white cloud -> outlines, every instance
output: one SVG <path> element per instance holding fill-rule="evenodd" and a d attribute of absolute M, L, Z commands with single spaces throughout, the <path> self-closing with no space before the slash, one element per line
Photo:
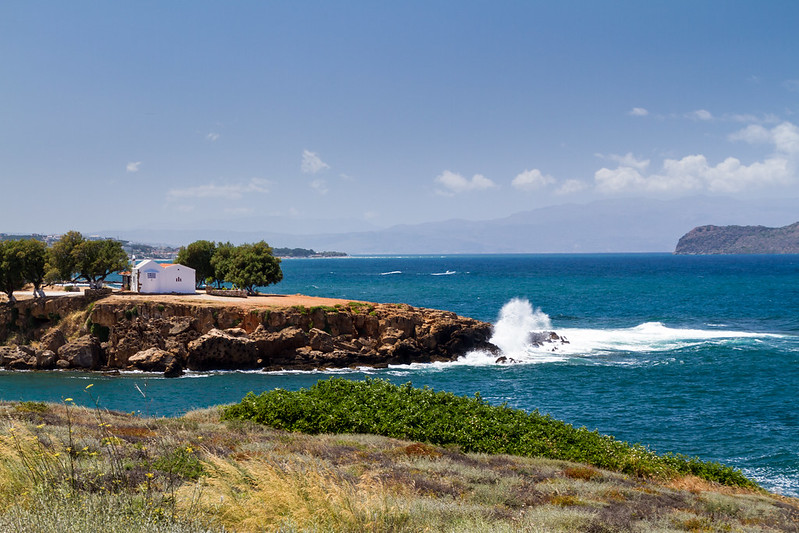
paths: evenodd
<path fill-rule="evenodd" d="M 312 189 L 319 194 L 323 195 L 326 194 L 329 190 L 327 186 L 327 182 L 323 179 L 316 179 L 311 182 L 310 185 Z"/>
<path fill-rule="evenodd" d="M 639 117 L 643 117 L 649 115 L 649 111 L 647 109 L 639 107 L 633 107 L 628 113 L 628 115 Z"/>
<path fill-rule="evenodd" d="M 595 173 L 595 182 L 598 189 L 608 192 L 635 191 L 665 192 L 702 191 L 730 193 L 763 186 L 787 184 L 796 180 L 796 164 L 799 157 L 799 128 L 786 121 L 769 130 L 759 125 L 751 125 L 730 135 L 729 139 L 735 141 L 741 140 L 750 143 L 768 143 L 774 146 L 773 154 L 749 165 L 742 164 L 736 157 L 728 157 L 716 165 L 711 165 L 703 154 L 688 155 L 680 159 L 664 159 L 660 172 L 645 175 L 646 165 L 634 165 L 635 159 L 630 155 L 617 159 L 619 165 L 616 169 L 602 168 Z"/>
<path fill-rule="evenodd" d="M 138 172 L 142 163 L 143 162 L 140 161 L 136 162 L 131 162 L 127 163 L 126 167 L 126 171 L 130 173 L 133 173 Z"/>
<path fill-rule="evenodd" d="M 710 112 L 704 109 L 699 109 L 686 114 L 685 116 L 690 119 L 694 120 L 705 121 L 712 120 L 713 116 Z"/>
<path fill-rule="evenodd" d="M 583 180 L 570 179 L 563 182 L 563 184 L 559 188 L 555 190 L 555 194 L 562 195 L 567 195 L 576 193 L 586 189 L 588 186 Z"/>
<path fill-rule="evenodd" d="M 213 142 L 219 139 L 220 138 L 220 134 L 213 132 L 211 132 L 206 135 L 206 140 Z"/>
<path fill-rule="evenodd" d="M 166 194 L 171 198 L 216 198 L 234 200 L 241 199 L 246 194 L 261 193 L 265 193 L 269 192 L 268 187 L 270 181 L 258 178 L 252 178 L 248 182 L 240 183 L 218 185 L 213 183 L 180 189 L 172 189 Z"/>
<path fill-rule="evenodd" d="M 515 177 L 512 181 L 512 186 L 517 189 L 527 191 L 533 191 L 547 186 L 556 182 L 552 176 L 543 174 L 539 169 L 533 169 L 531 170 L 526 170 Z"/>
<path fill-rule="evenodd" d="M 771 129 L 768 129 L 762 126 L 752 124 L 728 136 L 731 141 L 743 141 L 751 144 L 764 143 L 770 143 L 774 145 L 776 152 L 788 155 L 794 155 L 799 154 L 799 128 L 795 125 L 789 122 L 784 122 Z"/>
<path fill-rule="evenodd" d="M 751 124 L 750 125 L 740 130 L 729 135 L 728 139 L 732 141 L 743 141 L 752 144 L 769 142 L 771 138 L 769 131 L 761 125 Z"/>
<path fill-rule="evenodd" d="M 310 150 L 304 150 L 302 156 L 301 170 L 305 173 L 314 174 L 322 170 L 330 168 L 330 166 L 321 160 L 317 154 L 309 151 Z"/>
<path fill-rule="evenodd" d="M 628 152 L 627 154 L 623 155 L 612 154 L 606 155 L 596 154 L 600 157 L 617 162 L 621 166 L 634 168 L 643 171 L 650 165 L 650 159 L 641 160 L 637 159 L 632 153 Z"/>
<path fill-rule="evenodd" d="M 435 178 L 435 182 L 443 186 L 444 190 L 436 190 L 440 194 L 450 196 L 461 193 L 477 190 L 483 190 L 496 187 L 494 182 L 480 174 L 475 174 L 470 181 L 460 174 L 446 170 Z"/>

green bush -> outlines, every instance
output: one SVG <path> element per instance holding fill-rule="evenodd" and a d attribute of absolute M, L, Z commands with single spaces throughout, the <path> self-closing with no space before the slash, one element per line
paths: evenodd
<path fill-rule="evenodd" d="M 318 382 L 310 388 L 292 392 L 278 389 L 256 395 L 250 392 L 240 403 L 224 408 L 222 418 L 229 420 L 237 419 L 250 420 L 277 428 L 314 434 L 325 433 L 365 433 L 442 445 L 456 445 L 466 452 L 543 457 L 585 463 L 598 467 L 644 477 L 666 478 L 689 473 L 708 480 L 735 486 L 756 487 L 755 483 L 745 477 L 740 471 L 718 464 L 671 454 L 660 456 L 640 444 L 629 444 L 584 428 L 578 428 L 535 411 L 529 413 L 503 405 L 491 406 L 476 393 L 475 398 L 457 396 L 451 393 L 414 388 L 410 383 L 400 386 L 378 379 L 368 379 L 363 382 L 335 378 Z"/>

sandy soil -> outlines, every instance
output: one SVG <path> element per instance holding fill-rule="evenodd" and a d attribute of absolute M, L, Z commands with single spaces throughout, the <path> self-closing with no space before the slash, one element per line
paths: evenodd
<path fill-rule="evenodd" d="M 307 307 L 324 306 L 344 305 L 353 300 L 317 297 L 298 294 L 292 295 L 262 294 L 245 298 L 212 296 L 200 291 L 193 294 L 180 295 L 174 294 L 140 294 L 128 292 L 114 291 L 107 301 L 134 302 L 155 301 L 177 303 L 201 303 L 217 305 L 225 305 L 249 308 L 284 307 L 302 305 Z M 65 292 L 60 289 L 45 289 L 46 296 L 69 297 L 79 295 L 83 292 Z M 22 291 L 13 293 L 17 300 L 31 299 L 34 295 L 29 291 Z M 6 301 L 5 295 L 0 295 L 0 301 Z"/>

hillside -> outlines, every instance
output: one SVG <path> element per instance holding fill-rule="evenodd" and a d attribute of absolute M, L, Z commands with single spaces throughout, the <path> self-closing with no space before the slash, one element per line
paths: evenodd
<path fill-rule="evenodd" d="M 66 398 L 61 405 L 32 402 L 0 404 L 4 427 L 0 435 L 0 494 L 4 503 L 0 511 L 0 531 L 170 533 L 290 531 L 501 532 L 540 531 L 742 531 L 753 532 L 796 531 L 799 509 L 796 500 L 759 491 L 718 485 L 690 476 L 646 478 L 561 460 L 465 452 L 455 446 L 439 446 L 416 441 L 361 434 L 310 435 L 279 430 L 256 423 L 220 420 L 220 409 L 213 408 L 170 419 L 141 418 L 134 415 L 79 407 Z M 91 384 L 74 394 L 92 394 Z"/>
<path fill-rule="evenodd" d="M 799 254 L 799 222 L 784 227 L 774 228 L 759 226 L 718 226 L 708 225 L 695 228 L 680 238 L 675 250 L 676 254 Z"/>

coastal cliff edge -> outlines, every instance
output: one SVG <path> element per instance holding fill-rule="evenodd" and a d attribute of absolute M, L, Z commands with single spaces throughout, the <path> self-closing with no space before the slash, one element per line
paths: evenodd
<path fill-rule="evenodd" d="M 176 377 L 185 370 L 282 369 L 305 370 L 451 361 L 472 350 L 498 351 L 489 341 L 492 331 L 490 324 L 445 311 L 415 307 L 405 304 L 385 304 L 296 296 L 255 297 L 246 299 L 121 293 L 88 293 L 83 295 L 25 299 L 0 308 L 0 366 L 7 369 L 145 370 Z"/>

